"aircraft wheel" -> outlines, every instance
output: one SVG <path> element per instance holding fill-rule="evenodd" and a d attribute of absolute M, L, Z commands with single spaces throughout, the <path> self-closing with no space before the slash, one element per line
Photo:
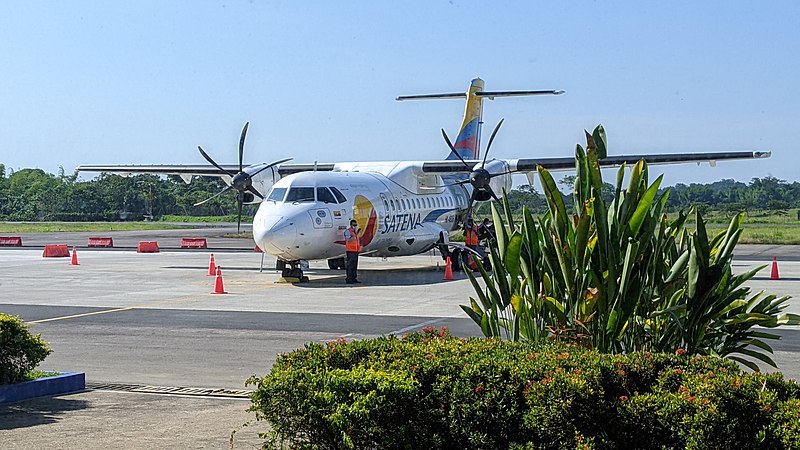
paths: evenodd
<path fill-rule="evenodd" d="M 344 270 L 345 268 L 345 259 L 343 258 L 336 258 L 332 259 L 328 259 L 328 265 L 330 269 L 335 270 Z"/>

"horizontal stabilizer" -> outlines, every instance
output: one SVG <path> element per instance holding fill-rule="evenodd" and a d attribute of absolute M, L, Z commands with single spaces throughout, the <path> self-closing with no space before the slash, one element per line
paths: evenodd
<path fill-rule="evenodd" d="M 541 95 L 560 95 L 566 92 L 562 90 L 534 90 L 530 91 L 480 91 L 473 93 L 479 97 L 485 97 L 491 99 L 498 97 L 530 96 Z M 443 93 L 441 94 L 430 94 L 414 95 L 400 96 L 396 98 L 396 101 L 426 99 L 452 99 L 467 98 L 467 93 Z"/>
<path fill-rule="evenodd" d="M 476 96 L 485 97 L 492 99 L 496 97 L 530 96 L 541 95 L 561 95 L 566 92 L 562 90 L 534 90 L 532 91 L 484 91 L 475 93 Z"/>
<path fill-rule="evenodd" d="M 455 93 L 433 94 L 411 95 L 403 96 L 399 96 L 395 99 L 398 101 L 408 100 L 425 99 L 445 99 L 462 98 L 466 98 L 466 93 Z"/>

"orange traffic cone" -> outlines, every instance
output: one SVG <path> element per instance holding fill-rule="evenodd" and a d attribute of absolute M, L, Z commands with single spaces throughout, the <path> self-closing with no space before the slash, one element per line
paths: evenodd
<path fill-rule="evenodd" d="M 446 259 L 445 274 L 444 279 L 445 281 L 449 281 L 454 279 L 453 274 L 451 260 L 449 256 Z"/>
<path fill-rule="evenodd" d="M 213 294 L 227 294 L 224 289 L 223 280 L 221 270 L 221 266 L 216 266 L 216 275 Z"/>
<path fill-rule="evenodd" d="M 207 276 L 215 276 L 216 274 L 216 268 L 215 261 L 213 253 L 210 255 L 210 259 L 209 266 Z"/>
<path fill-rule="evenodd" d="M 778 280 L 780 279 L 779 274 L 777 262 L 777 257 L 774 257 L 773 260 L 770 279 L 773 280 Z"/>
<path fill-rule="evenodd" d="M 79 265 L 78 260 L 76 247 L 73 246 L 72 253 L 71 262 L 70 264 L 75 266 L 78 265 Z"/>

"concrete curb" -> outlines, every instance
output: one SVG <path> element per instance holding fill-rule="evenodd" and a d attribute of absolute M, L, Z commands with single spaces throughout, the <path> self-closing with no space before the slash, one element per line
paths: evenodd
<path fill-rule="evenodd" d="M 0 385 L 0 404 L 8 403 L 12 403 L 36 397 L 49 396 L 76 392 L 85 390 L 85 373 L 76 373 L 70 372 L 50 377 L 46 377 L 20 383 L 8 385 Z"/>

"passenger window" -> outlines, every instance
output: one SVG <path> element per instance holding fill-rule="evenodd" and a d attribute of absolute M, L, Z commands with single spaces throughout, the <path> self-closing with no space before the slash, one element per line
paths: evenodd
<path fill-rule="evenodd" d="M 330 187 L 330 189 L 333 193 L 335 197 L 338 201 L 338 203 L 346 203 L 346 197 L 335 187 Z"/>
<path fill-rule="evenodd" d="M 430 198 L 426 198 L 426 203 L 428 208 L 431 208 L 431 203 Z"/>
<path fill-rule="evenodd" d="M 314 202 L 314 188 L 310 187 L 294 187 L 290 189 L 285 202 Z"/>
<path fill-rule="evenodd" d="M 390 201 L 389 199 L 390 205 L 392 210 L 395 210 L 395 206 L 394 201 L 390 199 Z"/>
<path fill-rule="evenodd" d="M 283 201 L 285 195 L 287 190 L 286 188 L 273 188 L 268 195 L 267 201 L 268 200 L 276 202 L 280 202 Z"/>
<path fill-rule="evenodd" d="M 336 199 L 329 189 L 325 187 L 317 187 L 316 192 L 317 190 L 317 201 L 325 203 L 337 203 Z"/>
<path fill-rule="evenodd" d="M 388 202 L 384 199 L 383 201 L 385 208 L 385 209 L 388 213 L 389 209 L 389 205 Z"/>

